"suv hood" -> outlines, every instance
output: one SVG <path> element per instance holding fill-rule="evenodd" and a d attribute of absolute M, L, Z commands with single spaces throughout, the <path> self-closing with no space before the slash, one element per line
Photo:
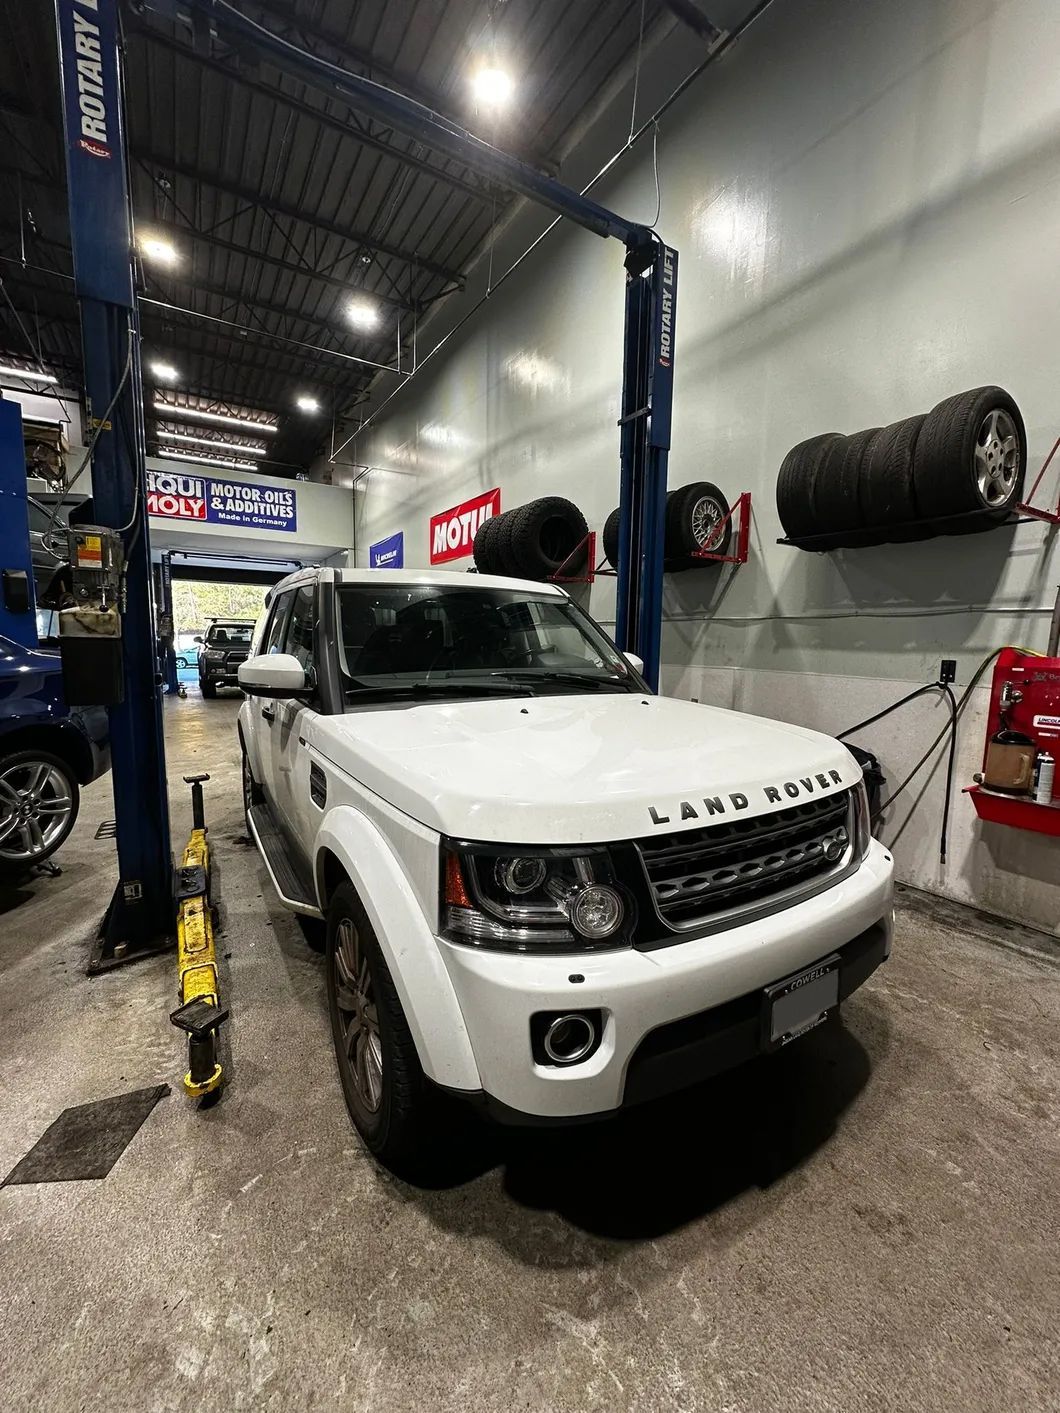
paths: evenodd
<path fill-rule="evenodd" d="M 750 817 L 848 788 L 861 779 L 861 769 L 843 745 L 817 732 L 740 713 L 664 697 L 605 693 L 361 707 L 342 716 L 318 716 L 310 729 L 310 743 L 332 763 L 398 809 L 439 833 L 475 841 L 533 844 L 576 844 L 624 840 Z"/>

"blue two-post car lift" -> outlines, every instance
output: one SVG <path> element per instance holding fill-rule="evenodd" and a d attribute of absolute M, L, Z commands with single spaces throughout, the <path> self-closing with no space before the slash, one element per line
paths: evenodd
<path fill-rule="evenodd" d="M 137 946 L 172 927 L 172 868 L 152 600 L 145 488 L 145 444 L 117 0 L 55 0 L 64 98 L 71 232 L 89 406 L 96 415 L 115 403 L 94 455 L 93 496 L 97 522 L 124 530 L 127 564 L 123 629 L 125 701 L 111 711 L 120 882 L 108 918 L 108 935 Z M 618 646 L 642 656 L 649 683 L 659 685 L 667 460 L 671 431 L 677 256 L 649 227 L 627 220 L 482 140 L 416 101 L 301 50 L 220 0 L 142 0 L 140 5 L 171 17 L 183 13 L 204 40 L 212 30 L 326 93 L 339 93 L 350 106 L 444 153 L 505 188 L 521 194 L 602 237 L 620 239 L 626 247 L 626 297 L 620 432 L 621 477 L 617 622 Z"/>

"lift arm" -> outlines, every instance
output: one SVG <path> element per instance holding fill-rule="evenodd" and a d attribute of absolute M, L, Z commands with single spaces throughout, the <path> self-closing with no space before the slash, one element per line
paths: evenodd
<path fill-rule="evenodd" d="M 517 192 L 598 235 L 622 240 L 628 250 L 621 432 L 621 501 L 617 621 L 618 646 L 642 656 L 650 685 L 658 686 L 660 649 L 666 480 L 672 406 L 673 340 L 678 254 L 641 223 L 631 222 L 464 129 L 419 102 L 307 52 L 258 24 L 225 0 L 143 0 L 140 6 L 171 18 L 188 17 L 198 40 L 207 44 L 211 30 L 235 46 L 263 55 L 269 62 L 327 94 L 337 94 L 354 109 L 420 141 L 506 189 Z"/>

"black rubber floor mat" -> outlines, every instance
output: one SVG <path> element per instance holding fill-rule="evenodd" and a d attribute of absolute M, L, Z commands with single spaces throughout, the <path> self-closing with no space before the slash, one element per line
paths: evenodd
<path fill-rule="evenodd" d="M 169 1085 L 163 1084 L 67 1109 L 53 1122 L 33 1147 L 14 1167 L 0 1186 L 105 1178 L 159 1099 L 170 1093 Z"/>

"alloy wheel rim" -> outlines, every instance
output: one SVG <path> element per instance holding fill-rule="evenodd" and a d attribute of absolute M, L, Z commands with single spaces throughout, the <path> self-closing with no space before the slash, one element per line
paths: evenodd
<path fill-rule="evenodd" d="M 369 1112 L 377 1112 L 382 1101 L 383 1062 L 378 1013 L 366 954 L 361 944 L 360 933 L 352 919 L 342 918 L 338 924 L 334 957 L 336 995 L 341 1031 L 341 1058 L 347 1067 L 359 1098 Z"/>
<path fill-rule="evenodd" d="M 695 504 L 692 511 L 691 520 L 693 537 L 700 550 L 711 550 L 719 543 L 721 535 L 721 517 L 716 503 L 708 497 L 702 497 Z"/>
<path fill-rule="evenodd" d="M 44 855 L 62 834 L 68 824 L 73 806 L 73 800 L 69 782 L 58 768 L 48 762 L 31 760 L 17 763 L 0 772 L 0 857 L 11 862 L 30 863 Z"/>
<path fill-rule="evenodd" d="M 982 420 L 976 437 L 975 461 L 978 490 L 983 501 L 989 508 L 1005 504 L 1010 498 L 1019 473 L 1021 447 L 1014 419 L 1009 413 L 1001 409 L 994 409 Z"/>

